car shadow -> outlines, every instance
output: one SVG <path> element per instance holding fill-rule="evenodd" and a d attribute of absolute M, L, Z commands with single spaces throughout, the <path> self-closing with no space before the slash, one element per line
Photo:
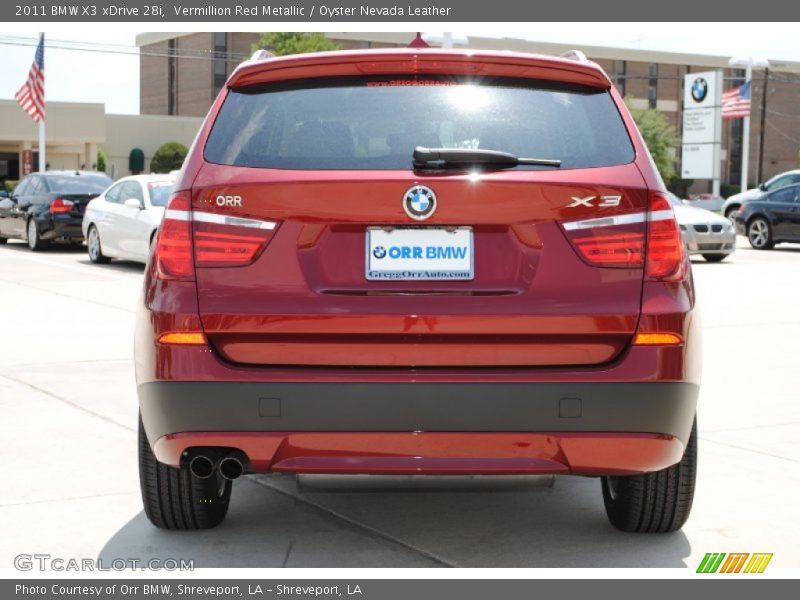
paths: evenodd
<path fill-rule="evenodd" d="M 419 566 L 508 567 L 625 567 L 683 568 L 692 548 L 683 532 L 648 535 L 620 533 L 606 521 L 598 479 L 570 477 L 538 477 L 380 477 L 358 476 L 248 476 L 236 482 L 227 520 L 214 530 L 184 532 L 156 530 L 141 512 L 112 536 L 98 555 L 105 564 L 115 559 L 193 559 L 195 567 L 402 567 Z"/>
<path fill-rule="evenodd" d="M 102 264 L 94 264 L 88 257 L 84 260 L 78 260 L 77 263 L 95 268 L 123 272 L 143 272 L 145 268 L 144 264 L 132 261 L 117 259 L 115 259 L 108 263 Z"/>

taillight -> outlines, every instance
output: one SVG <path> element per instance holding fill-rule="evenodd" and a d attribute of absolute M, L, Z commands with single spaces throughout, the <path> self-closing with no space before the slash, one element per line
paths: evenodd
<path fill-rule="evenodd" d="M 276 222 L 240 218 L 202 212 L 194 214 L 194 250 L 196 267 L 244 266 L 252 263 L 262 252 L 273 235 Z"/>
<path fill-rule="evenodd" d="M 685 258 L 683 241 L 668 197 L 660 193 L 651 193 L 647 212 L 636 212 L 562 223 L 565 234 L 582 259 L 593 267 L 644 268 L 646 277 L 651 280 L 674 281 L 682 278 Z"/>
<path fill-rule="evenodd" d="M 51 202 L 50 207 L 50 212 L 55 214 L 62 213 L 68 213 L 72 210 L 74 203 L 69 200 L 65 200 L 59 197 Z"/>
<path fill-rule="evenodd" d="M 194 280 L 195 267 L 216 267 L 245 266 L 256 260 L 272 237 L 278 223 L 192 210 L 190 191 L 174 193 L 169 202 L 158 234 L 153 258 L 159 277 L 165 279 Z"/>
<path fill-rule="evenodd" d="M 157 235 L 156 245 L 153 256 L 159 278 L 166 279 L 194 280 L 194 268 L 192 255 L 191 208 L 191 196 L 189 191 L 174 193 L 169 200 L 161 226 Z"/>
<path fill-rule="evenodd" d="M 683 276 L 683 267 L 685 260 L 684 245 L 672 207 L 667 197 L 660 193 L 652 193 L 650 197 L 648 217 L 648 227 L 646 257 L 646 277 L 651 280 L 670 281 L 680 280 Z"/>
<path fill-rule="evenodd" d="M 567 237 L 580 256 L 589 264 L 593 266 L 625 268 L 641 268 L 644 263 L 645 231 L 643 213 L 631 214 L 561 223 Z"/>

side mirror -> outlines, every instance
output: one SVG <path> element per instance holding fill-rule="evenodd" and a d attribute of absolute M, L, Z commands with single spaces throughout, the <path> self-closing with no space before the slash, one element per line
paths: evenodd
<path fill-rule="evenodd" d="M 124 201 L 123 205 L 128 208 L 140 210 L 143 208 L 141 202 L 137 199 L 133 198 L 129 198 Z"/>
<path fill-rule="evenodd" d="M 762 191 L 767 191 L 767 187 L 766 187 L 765 183 L 761 183 L 758 185 L 758 189 Z"/>

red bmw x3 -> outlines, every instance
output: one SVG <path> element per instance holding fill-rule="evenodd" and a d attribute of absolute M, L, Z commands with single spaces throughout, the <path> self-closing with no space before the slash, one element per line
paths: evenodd
<path fill-rule="evenodd" d="M 214 103 L 187 158 L 162 223 L 147 270 L 136 330 L 136 371 L 141 414 L 139 454 L 145 513 L 158 528 L 193 529 L 217 526 L 226 516 L 234 479 L 245 473 L 407 474 L 569 474 L 599 477 L 610 523 L 624 531 L 665 532 L 681 528 L 691 509 L 696 467 L 695 411 L 699 387 L 699 335 L 691 270 L 663 183 L 623 101 L 601 68 L 578 53 L 557 57 L 481 51 L 400 50 L 322 53 L 282 58 L 254 58 L 236 69 Z"/>

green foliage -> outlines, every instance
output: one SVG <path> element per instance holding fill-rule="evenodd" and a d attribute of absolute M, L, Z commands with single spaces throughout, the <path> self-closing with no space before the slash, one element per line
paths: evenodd
<path fill-rule="evenodd" d="M 277 56 L 314 52 L 340 50 L 341 46 L 326 38 L 324 34 L 319 32 L 308 33 L 298 32 L 267 32 L 261 34 L 259 41 L 251 47 L 253 52 L 259 49 L 265 49 Z"/>
<path fill-rule="evenodd" d="M 177 142 L 168 142 L 161 145 L 153 156 L 150 167 L 151 172 L 156 173 L 169 173 L 170 171 L 180 169 L 188 151 L 187 147 Z"/>
<path fill-rule="evenodd" d="M 107 156 L 105 150 L 101 147 L 99 147 L 97 155 L 97 170 L 102 172 L 106 172 L 107 166 Z"/>
<path fill-rule="evenodd" d="M 20 182 L 17 180 L 13 180 L 9 179 L 4 181 L 5 190 L 10 194 L 17 185 Z"/>
<path fill-rule="evenodd" d="M 678 176 L 675 163 L 679 141 L 678 133 L 674 127 L 669 124 L 665 115 L 657 110 L 649 108 L 645 109 L 638 109 L 631 106 L 630 98 L 626 98 L 626 103 L 643 137 L 655 164 L 664 181 L 669 183 Z"/>

